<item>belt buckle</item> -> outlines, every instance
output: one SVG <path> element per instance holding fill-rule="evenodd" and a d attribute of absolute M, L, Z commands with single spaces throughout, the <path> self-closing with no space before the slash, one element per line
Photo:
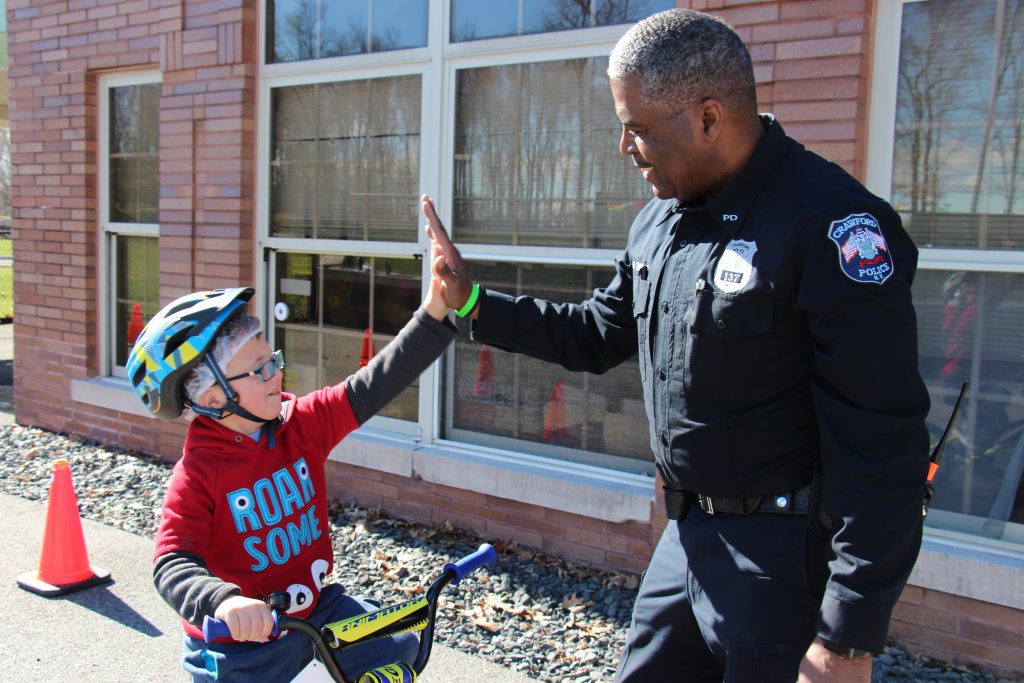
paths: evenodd
<path fill-rule="evenodd" d="M 715 514 L 714 507 L 713 503 L 711 498 L 702 494 L 698 494 L 698 498 L 701 506 L 705 513 L 712 516 Z"/>

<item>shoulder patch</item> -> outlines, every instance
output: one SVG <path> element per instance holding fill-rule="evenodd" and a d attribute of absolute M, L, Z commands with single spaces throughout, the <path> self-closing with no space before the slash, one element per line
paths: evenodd
<path fill-rule="evenodd" d="M 828 237 L 837 247 L 839 265 L 844 275 L 855 282 L 881 284 L 893 274 L 894 270 L 893 260 L 882 232 L 879 221 L 870 214 L 858 213 L 833 222 L 829 226 Z"/>

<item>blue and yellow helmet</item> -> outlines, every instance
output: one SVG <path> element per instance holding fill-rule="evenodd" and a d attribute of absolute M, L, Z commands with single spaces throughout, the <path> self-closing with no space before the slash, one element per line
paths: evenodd
<path fill-rule="evenodd" d="M 172 420 L 181 415 L 185 406 L 183 385 L 190 372 L 202 359 L 225 324 L 243 310 L 254 293 L 254 289 L 240 287 L 197 292 L 178 298 L 159 311 L 146 325 L 130 351 L 126 365 L 129 380 L 148 412 L 161 419 Z"/>

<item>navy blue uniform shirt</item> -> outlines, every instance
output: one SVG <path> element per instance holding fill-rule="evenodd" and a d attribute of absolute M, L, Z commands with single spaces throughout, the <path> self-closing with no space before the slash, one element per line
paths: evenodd
<path fill-rule="evenodd" d="M 694 206 L 653 198 L 636 218 L 610 284 L 581 304 L 556 303 L 487 291 L 482 294 L 473 338 L 495 346 L 560 364 L 570 370 L 600 373 L 638 354 L 652 450 L 667 485 L 713 496 L 741 497 L 787 493 L 808 483 L 817 460 L 824 472 L 824 504 L 836 522 L 829 579 L 819 618 L 818 634 L 856 648 L 881 651 L 892 609 L 916 560 L 922 531 L 921 503 L 928 460 L 928 434 L 924 423 L 930 401 L 917 367 L 916 320 L 910 292 L 918 254 L 894 210 L 836 165 L 806 150 L 769 117 L 762 117 L 767 130 L 747 165 L 711 202 Z"/>

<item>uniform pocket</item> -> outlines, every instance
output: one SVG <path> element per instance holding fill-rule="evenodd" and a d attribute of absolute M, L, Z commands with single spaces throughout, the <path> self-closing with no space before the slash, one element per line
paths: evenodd
<path fill-rule="evenodd" d="M 732 294 L 709 290 L 694 292 L 694 298 L 686 319 L 685 374 L 686 389 L 694 391 L 693 401 L 707 400 L 721 407 L 742 405 L 770 386 L 764 375 L 775 372 L 777 365 L 777 341 L 774 336 L 775 312 L 774 302 L 768 295 Z"/>
<path fill-rule="evenodd" d="M 696 293 L 694 304 L 688 315 L 690 325 L 697 334 L 708 334 L 722 339 L 735 338 L 771 333 L 773 327 L 774 311 L 774 301 L 769 297 L 746 294 L 739 295 L 707 290 L 703 290 Z"/>

